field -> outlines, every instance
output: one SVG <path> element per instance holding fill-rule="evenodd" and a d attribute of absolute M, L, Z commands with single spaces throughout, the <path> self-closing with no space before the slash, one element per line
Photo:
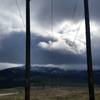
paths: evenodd
<path fill-rule="evenodd" d="M 85 86 L 84 88 L 82 87 L 70 87 L 62 88 L 64 87 L 60 88 L 55 88 L 45 87 L 46 88 L 37 87 L 39 88 L 33 87 L 31 89 L 31 100 L 88 100 L 88 90 Z M 13 88 L 11 89 L 1 89 L 0 92 L 0 100 L 24 100 L 24 89 L 22 88 Z M 95 95 L 96 93 L 96 100 L 100 100 L 100 88 L 96 88 L 95 92 L 96 91 Z"/>

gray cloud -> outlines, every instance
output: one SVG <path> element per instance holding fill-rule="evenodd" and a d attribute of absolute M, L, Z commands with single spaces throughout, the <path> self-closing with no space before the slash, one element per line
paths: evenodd
<path fill-rule="evenodd" d="M 93 38 L 92 41 L 92 47 L 93 59 L 93 63 L 96 65 L 100 65 L 100 47 L 99 43 L 100 41 L 100 37 L 97 37 L 97 36 Z"/>
<path fill-rule="evenodd" d="M 13 63 L 20 62 L 18 63 L 24 62 L 24 58 L 25 48 L 25 35 L 24 34 L 14 33 L 16 34 L 8 35 L 4 36 L 0 41 L 0 47 L 1 45 L 0 52 L 0 62 L 15 62 Z"/>
<path fill-rule="evenodd" d="M 85 15 L 84 14 L 83 4 L 83 0 L 31 0 L 31 18 L 32 28 L 36 28 L 37 24 L 38 26 L 38 28 L 43 28 L 45 29 L 50 28 L 51 24 L 51 18 L 52 20 L 51 15 L 52 17 L 51 12 L 52 10 L 53 12 L 53 21 L 54 21 L 53 23 L 55 26 L 62 22 L 63 21 L 68 20 L 72 20 L 78 23 L 82 18 L 81 16 Z M 12 15 L 19 17 L 19 19 L 20 19 L 18 23 L 14 20 L 18 18 L 14 18 L 13 22 L 11 23 L 18 25 L 16 26 L 17 28 L 19 24 L 22 24 L 21 20 L 19 16 L 20 15 L 15 2 L 14 0 L 5 0 L 1 1 L 1 0 L 0 1 L 1 2 L 3 3 L 0 3 L 0 14 L 2 15 L 6 13 L 6 15 L 9 15 L 5 19 L 9 20 L 9 17 L 14 16 Z M 100 3 L 100 0 L 91 0 L 89 1 L 90 11 L 90 16 L 92 20 L 94 20 L 99 23 L 100 13 L 99 14 L 100 5 L 99 7 Z M 18 0 L 18 4 L 21 11 L 21 13 L 23 17 L 24 23 L 25 21 L 25 0 Z M 51 5 L 51 1 L 53 1 L 53 8 L 50 7 L 52 7 Z M 11 5 L 12 3 L 12 7 Z M 75 9 L 76 7 L 76 11 Z M 10 16 L 9 14 L 10 12 Z M 1 16 L 0 18 L 1 20 Z"/>
<path fill-rule="evenodd" d="M 100 24 L 98 21 L 100 20 L 100 15 L 99 11 L 100 7 L 100 0 L 90 0 L 89 3 L 90 11 L 90 15 L 91 19 L 96 21 L 96 22 Z"/>
<path fill-rule="evenodd" d="M 36 18 L 37 24 L 38 22 L 41 26 L 45 27 L 49 26 L 47 27 L 50 27 L 52 19 L 53 19 L 54 22 L 53 23 L 54 25 L 58 25 L 57 24 L 62 22 L 63 21 L 70 20 L 74 20 L 72 21 L 78 22 L 84 18 L 84 9 L 83 0 L 36 0 L 39 1 L 35 4 L 38 6 L 41 6 L 40 9 L 37 10 L 38 14 L 37 12 Z M 100 10 L 100 0 L 90 0 L 89 2 L 90 12 L 90 16 L 91 20 L 93 20 L 97 22 L 98 22 L 98 21 L 100 17 L 99 8 Z M 32 1 L 33 6 L 32 7 L 31 13 L 34 14 L 34 8 L 35 10 L 34 1 Z M 51 5 L 51 1 L 53 1 L 53 8 Z M 50 14 L 53 13 L 53 15 Z M 54 16 L 53 17 L 53 18 L 50 17 Z"/>
<path fill-rule="evenodd" d="M 63 52 L 59 52 L 56 50 L 51 50 L 51 51 L 47 49 L 44 49 L 38 46 L 39 43 L 42 42 L 48 43 L 48 41 L 53 41 L 51 42 L 55 41 L 54 42 L 57 40 L 50 38 L 45 37 L 34 35 L 36 34 L 32 34 L 31 43 L 31 48 L 32 48 L 31 50 L 32 64 L 66 64 L 70 65 L 71 64 L 75 65 L 82 64 L 80 65 L 85 64 L 86 64 L 86 59 L 85 55 L 86 55 L 84 51 L 84 54 L 76 54 L 70 51 L 65 51 L 67 52 L 63 53 L 64 51 Z M 4 38 L 0 39 L 0 62 L 18 63 L 24 63 L 25 59 L 25 33 L 21 32 L 17 33 L 19 32 L 13 32 L 15 33 L 8 35 L 2 37 Z M 100 38 L 98 37 L 94 37 L 92 40 L 92 46 L 93 60 L 93 64 L 100 66 L 98 65 L 100 65 L 99 58 L 100 60 L 100 55 L 99 50 L 100 52 L 100 47 L 98 43 L 100 42 Z"/>
<path fill-rule="evenodd" d="M 63 21 L 70 20 L 74 20 L 79 19 L 77 20 L 81 19 L 81 15 L 82 16 L 84 12 L 83 11 L 83 6 L 82 1 L 78 0 L 69 0 L 71 1 L 67 0 L 39 0 L 41 5 L 41 1 L 43 4 L 41 8 L 41 10 L 40 8 L 38 12 L 37 19 L 38 23 L 44 26 L 45 28 L 46 26 L 50 27 L 52 20 L 53 18 L 53 24 L 56 25 L 59 23 L 61 23 Z M 53 6 L 51 5 L 52 3 L 53 5 Z M 73 13 L 76 12 L 75 14 Z M 77 4 L 78 2 L 78 6 Z M 38 3 L 37 5 L 39 5 Z M 34 9 L 34 6 L 33 7 Z"/>
<path fill-rule="evenodd" d="M 0 62 L 22 63 L 24 63 L 25 49 L 25 33 L 21 32 L 14 32 L 11 30 L 9 35 L 3 35 L 3 38 L 1 38 L 2 34 L 2 31 L 8 33 L 8 29 L 16 29 L 21 27 L 22 29 L 22 23 L 20 18 L 19 15 L 18 9 L 16 8 L 15 1 L 13 0 L 0 0 L 1 4 L 0 2 Z M 64 54 L 55 50 L 52 51 L 46 50 L 38 46 L 39 43 L 42 42 L 48 43 L 49 40 L 53 42 L 56 40 L 48 37 L 46 37 L 38 36 L 33 34 L 32 37 L 32 63 L 35 64 L 46 64 L 50 63 L 57 64 L 83 64 L 86 62 L 85 58 L 87 58 L 82 55 L 84 54 L 75 54 L 72 52 L 67 51 L 66 54 Z M 83 0 L 53 0 L 53 20 L 54 22 L 53 23 L 55 26 L 59 24 L 63 21 L 68 20 L 75 20 L 73 21 L 78 22 L 82 19 L 81 15 L 82 16 L 84 12 L 83 9 Z M 51 24 L 51 6 L 50 4 L 51 0 L 32 0 L 31 3 L 31 23 L 33 23 L 31 27 L 34 28 L 40 27 L 46 29 L 50 28 Z M 91 0 L 89 1 L 90 7 L 90 15 L 91 19 L 95 21 L 99 24 L 100 12 L 99 14 L 100 4 L 100 0 Z M 93 54 L 93 60 L 94 64 L 100 64 L 99 60 L 100 58 L 100 52 L 99 54 L 100 48 L 99 43 L 100 41 L 98 37 L 94 37 L 92 41 L 93 46 L 92 50 Z M 25 0 L 18 0 L 19 5 L 21 9 L 21 12 L 25 23 Z M 78 3 L 78 4 L 75 15 L 73 14 L 73 10 L 76 3 L 77 1 Z M 39 33 L 34 33 L 37 34 Z M 12 3 L 12 7 L 11 5 Z"/>
<path fill-rule="evenodd" d="M 32 35 L 32 43 L 31 41 L 32 47 L 31 51 L 32 53 L 31 52 L 32 59 L 32 63 L 35 64 L 69 64 L 73 63 L 77 64 L 84 63 L 84 56 L 83 58 L 81 54 L 74 54 L 73 52 L 69 51 L 65 53 L 57 52 L 57 50 L 51 50 L 53 51 L 46 50 L 42 48 L 41 49 L 38 45 L 39 43 L 45 41 L 43 42 L 48 42 L 49 40 L 54 41 L 55 41 L 54 39 L 41 37 L 41 36 Z M 17 63 L 24 63 L 25 51 L 25 34 L 23 33 L 13 33 L 13 34 L 6 36 L 0 41 L 0 47 L 1 45 L 0 52 L 0 62 L 4 62 Z"/>

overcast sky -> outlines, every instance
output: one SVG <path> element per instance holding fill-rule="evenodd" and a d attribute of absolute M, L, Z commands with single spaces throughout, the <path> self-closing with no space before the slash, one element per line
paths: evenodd
<path fill-rule="evenodd" d="M 43 64 L 45 65 L 50 64 L 55 65 L 53 64 L 60 65 L 66 65 L 68 68 L 73 69 L 72 67 L 77 68 L 85 66 L 86 62 L 85 34 L 84 17 L 84 11 L 83 0 L 31 0 L 31 50 L 32 64 L 36 64 L 40 65 Z M 25 58 L 25 0 L 0 0 L 0 59 L 1 65 L 11 63 L 16 64 L 14 63 L 20 64 L 24 64 Z M 99 69 L 100 61 L 99 63 L 100 56 L 100 52 L 99 54 L 100 48 L 100 44 L 99 46 L 100 38 L 99 32 L 100 30 L 100 23 L 99 21 L 100 15 L 99 11 L 100 7 L 100 0 L 89 0 L 89 5 L 91 24 L 91 34 L 92 44 L 93 64 L 95 64 Z"/>

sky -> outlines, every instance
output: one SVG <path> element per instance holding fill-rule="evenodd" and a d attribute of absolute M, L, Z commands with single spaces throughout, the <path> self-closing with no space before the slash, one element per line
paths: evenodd
<path fill-rule="evenodd" d="M 84 11 L 84 9 L 83 0 L 31 0 L 30 5 L 31 3 L 31 61 L 32 65 L 56 66 L 59 67 L 71 69 L 81 69 L 86 68 L 86 49 L 85 32 Z M 25 62 L 25 26 L 26 28 L 25 21 L 25 0 L 0 0 L 0 66 L 5 68 L 6 68 L 8 64 L 9 66 L 10 67 L 18 65 L 26 63 Z M 100 52 L 99 54 L 100 48 L 99 44 L 100 40 L 100 36 L 99 34 L 100 28 L 100 20 L 99 22 L 100 15 L 99 11 L 100 7 L 100 0 L 89 0 L 90 19 L 91 33 L 92 53 L 94 69 L 95 68 L 99 69 L 100 61 L 99 63 L 100 56 Z"/>

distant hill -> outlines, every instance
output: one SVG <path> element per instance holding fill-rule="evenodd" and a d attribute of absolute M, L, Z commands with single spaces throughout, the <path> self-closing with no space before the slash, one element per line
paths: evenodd
<path fill-rule="evenodd" d="M 66 70 L 58 68 L 48 67 L 39 67 L 35 66 L 37 67 L 32 67 L 31 70 L 31 84 L 34 86 L 44 86 L 42 87 L 47 86 L 82 86 L 87 85 L 87 72 L 84 70 Z M 15 68 L 11 68 L 5 69 L 0 71 L 0 88 L 16 87 L 17 86 L 24 86 L 25 78 L 24 79 L 25 72 L 24 67 L 13 67 Z M 96 70 L 94 71 L 95 83 L 96 85 L 100 85 L 100 70 Z"/>

